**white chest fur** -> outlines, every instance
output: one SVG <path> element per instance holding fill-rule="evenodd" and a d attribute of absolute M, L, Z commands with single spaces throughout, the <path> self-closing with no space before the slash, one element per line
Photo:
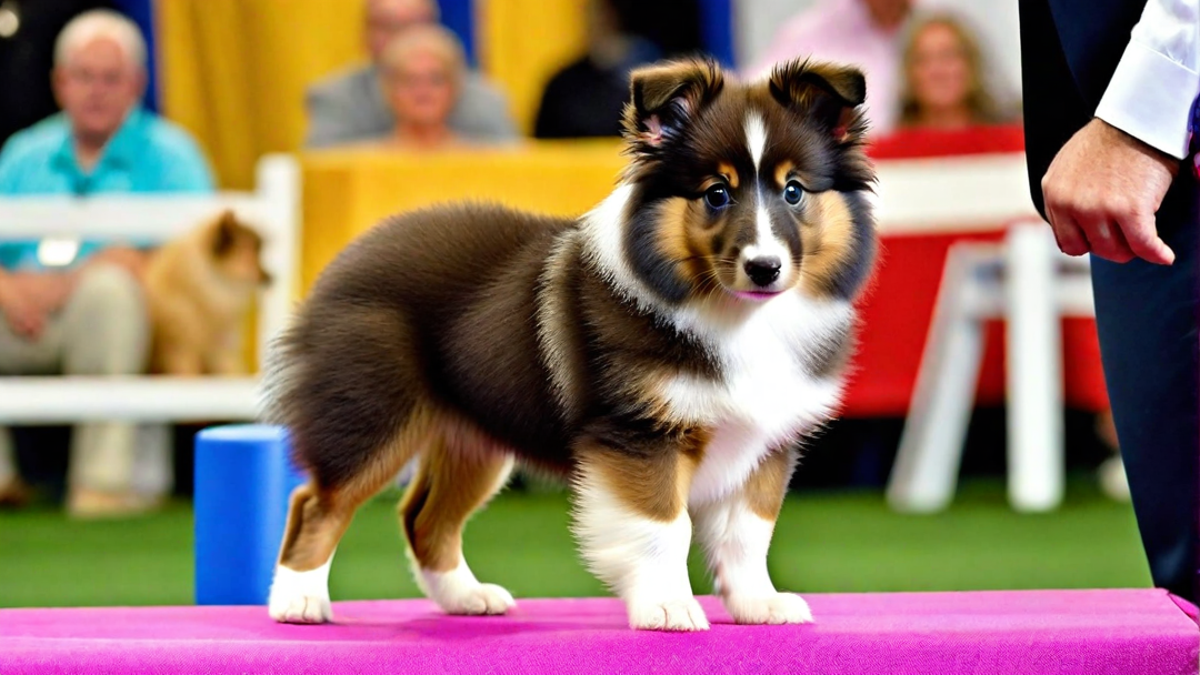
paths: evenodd
<path fill-rule="evenodd" d="M 664 393 L 673 418 L 680 422 L 706 426 L 714 431 L 693 480 L 689 501 L 696 504 L 717 500 L 744 482 L 768 451 L 795 440 L 799 434 L 828 419 L 840 397 L 842 386 L 840 374 L 818 377 L 806 371 L 806 346 L 815 352 L 832 338 L 843 335 L 853 314 L 847 302 L 817 302 L 793 293 L 771 300 L 742 322 L 717 328 L 700 316 L 682 315 L 676 318 L 681 327 L 701 335 L 718 352 L 725 375 L 721 382 L 683 375 L 669 382 Z"/>

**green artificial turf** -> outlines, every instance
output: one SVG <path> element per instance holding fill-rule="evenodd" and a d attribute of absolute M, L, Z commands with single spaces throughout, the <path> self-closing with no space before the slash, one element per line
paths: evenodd
<path fill-rule="evenodd" d="M 1023 515 L 1008 510 L 1000 483 L 974 483 L 964 486 L 950 510 L 930 517 L 892 514 L 879 493 L 816 493 L 789 497 L 777 528 L 769 564 L 780 589 L 808 592 L 1123 587 L 1147 587 L 1149 579 L 1130 506 L 1105 500 L 1088 482 L 1072 482 L 1065 505 L 1053 514 Z M 192 602 L 192 522 L 190 506 L 180 503 L 155 516 L 112 522 L 72 522 L 48 507 L 0 514 L 0 606 L 59 606 L 188 604 Z M 477 577 L 507 586 L 517 597 L 586 596 L 605 592 L 580 564 L 568 528 L 568 503 L 563 494 L 510 492 L 500 496 L 468 525 L 464 547 Z M 340 548 L 330 576 L 333 599 L 416 597 L 395 518 L 394 498 L 379 498 L 362 507 Z M 711 586 L 694 551 L 691 577 L 697 593 L 708 593 Z"/>

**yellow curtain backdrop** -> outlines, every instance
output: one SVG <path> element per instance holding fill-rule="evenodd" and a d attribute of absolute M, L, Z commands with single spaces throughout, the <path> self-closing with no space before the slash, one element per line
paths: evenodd
<path fill-rule="evenodd" d="M 364 0 L 158 0 L 156 7 L 162 99 L 165 114 L 191 131 L 205 148 L 224 187 L 238 189 L 252 188 L 255 161 L 264 153 L 299 150 L 305 133 L 304 90 L 314 81 L 365 59 L 362 35 Z M 509 96 L 511 112 L 523 131 L 531 133 L 542 88 L 554 71 L 582 53 L 585 44 L 585 0 L 476 0 L 476 30 L 481 70 Z"/>
<path fill-rule="evenodd" d="M 599 140 L 585 143 L 534 142 L 517 149 L 416 154 L 360 150 L 334 150 L 304 154 L 303 163 L 305 231 L 301 275 L 302 292 L 307 293 L 323 268 L 354 238 L 389 215 L 438 204 L 461 201 L 492 202 L 537 213 L 574 217 L 592 208 L 611 192 L 627 159 L 621 155 L 621 145 L 615 141 Z"/>
<path fill-rule="evenodd" d="M 165 114 L 193 132 L 207 152 L 223 187 L 239 189 L 252 188 L 255 161 L 264 153 L 299 149 L 306 129 L 303 101 L 305 88 L 314 81 L 365 58 L 362 42 L 362 3 L 351 0 L 157 0 L 156 13 L 158 27 L 162 101 Z"/>

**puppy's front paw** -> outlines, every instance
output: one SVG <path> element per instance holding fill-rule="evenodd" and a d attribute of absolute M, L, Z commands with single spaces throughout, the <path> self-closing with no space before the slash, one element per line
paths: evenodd
<path fill-rule="evenodd" d="M 806 602 L 798 595 L 790 593 L 776 593 L 768 596 L 746 596 L 732 595 L 724 599 L 726 609 L 738 624 L 794 624 L 809 623 L 813 621 L 812 613 Z"/>
<path fill-rule="evenodd" d="M 503 587 L 493 584 L 477 584 L 474 588 L 462 589 L 452 597 L 444 598 L 443 610 L 450 614 L 461 615 L 494 615 L 503 614 L 516 605 L 515 601 L 510 593 Z"/>
<path fill-rule="evenodd" d="M 272 595 L 269 607 L 269 611 L 271 618 L 278 622 L 300 624 L 318 624 L 332 621 L 331 603 L 328 597 L 323 597 L 300 595 L 285 598 Z"/>
<path fill-rule="evenodd" d="M 505 589 L 498 585 L 479 582 L 463 562 L 453 570 L 442 572 L 421 570 L 418 575 L 422 588 L 430 599 L 434 600 L 442 610 L 451 615 L 492 615 L 503 614 L 516 605 L 512 595 Z"/>
<path fill-rule="evenodd" d="M 700 631 L 709 629 L 709 623 L 703 610 L 693 596 L 685 599 L 654 603 L 650 602 L 631 603 L 629 607 L 629 621 L 632 628 L 638 630 L 683 631 Z"/>

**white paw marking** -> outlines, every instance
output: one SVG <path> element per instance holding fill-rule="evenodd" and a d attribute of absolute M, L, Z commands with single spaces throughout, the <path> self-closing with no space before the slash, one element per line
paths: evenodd
<path fill-rule="evenodd" d="M 792 624 L 811 623 L 814 619 L 807 603 L 798 595 L 790 593 L 776 593 L 768 596 L 744 596 L 732 595 L 724 599 L 726 609 L 738 624 L 760 625 L 765 624 Z"/>
<path fill-rule="evenodd" d="M 269 597 L 268 607 L 271 618 L 278 622 L 287 623 L 312 624 L 328 622 L 332 620 L 332 612 L 328 586 L 328 575 L 332 558 L 323 565 L 313 570 L 302 572 L 298 572 L 281 565 L 277 566 Z"/>
<path fill-rule="evenodd" d="M 638 630 L 680 631 L 699 631 L 708 630 L 710 626 L 704 611 L 694 597 L 685 599 L 650 603 L 633 602 L 629 604 L 629 621 L 631 628 Z"/>
<path fill-rule="evenodd" d="M 446 613 L 468 615 L 490 615 L 503 614 L 516 605 L 515 601 L 510 593 L 501 586 L 493 584 L 479 584 L 477 587 L 463 591 L 444 607 Z"/>
<path fill-rule="evenodd" d="M 681 510 L 674 520 L 667 522 L 648 518 L 632 510 L 616 496 L 604 477 L 597 474 L 595 468 L 586 463 L 581 467 L 576 486 L 577 496 L 574 529 L 582 544 L 581 553 L 590 570 L 626 603 L 630 627 L 635 629 L 681 631 L 706 630 L 709 625 L 703 611 L 694 598 L 688 574 L 687 560 L 691 538 L 691 520 L 686 510 Z"/>
<path fill-rule="evenodd" d="M 489 615 L 504 614 L 516 604 L 511 594 L 500 585 L 480 583 L 475 577 L 464 560 L 453 570 L 447 572 L 419 571 L 418 578 L 423 591 L 446 613 L 454 615 Z"/>
<path fill-rule="evenodd" d="M 315 596 L 297 596 L 282 600 L 272 600 L 269 611 L 272 618 L 278 622 L 300 624 L 318 624 L 332 621 L 332 610 L 329 598 L 323 598 Z"/>

